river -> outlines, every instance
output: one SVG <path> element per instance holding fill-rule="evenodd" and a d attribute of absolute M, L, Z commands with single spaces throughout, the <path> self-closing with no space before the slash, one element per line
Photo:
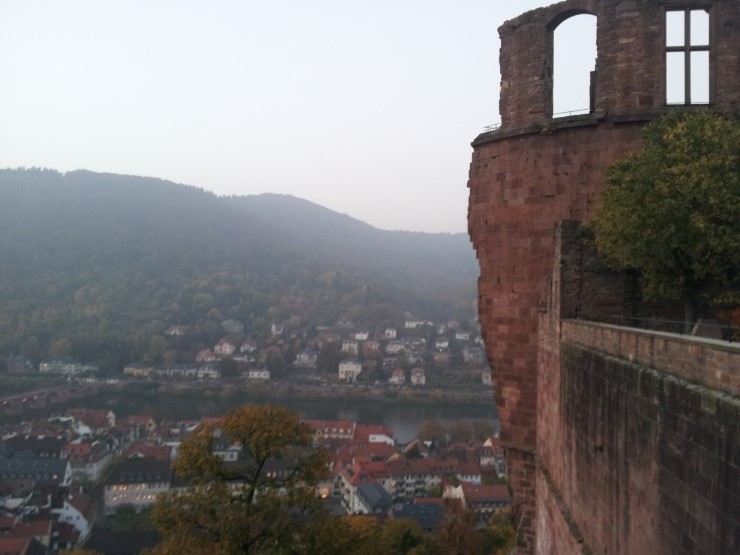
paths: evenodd
<path fill-rule="evenodd" d="M 462 402 L 429 401 L 423 402 L 395 399 L 367 399 L 355 397 L 338 397 L 322 399 L 303 399 L 296 396 L 287 398 L 271 399 L 241 392 L 225 395 L 210 391 L 196 393 L 191 391 L 181 392 L 147 391 L 112 391 L 46 409 L 24 412 L 23 419 L 35 416 L 48 416 L 52 414 L 62 414 L 71 406 L 112 410 L 119 419 L 132 414 L 148 414 L 159 420 L 163 419 L 172 420 L 198 419 L 204 416 L 220 416 L 236 406 L 249 403 L 263 404 L 272 403 L 282 405 L 297 411 L 303 419 L 322 420 L 348 420 L 363 424 L 382 424 L 393 430 L 396 440 L 401 443 L 408 442 L 416 436 L 420 424 L 426 420 L 438 420 L 445 424 L 458 420 L 483 420 L 499 426 L 493 399 Z"/>

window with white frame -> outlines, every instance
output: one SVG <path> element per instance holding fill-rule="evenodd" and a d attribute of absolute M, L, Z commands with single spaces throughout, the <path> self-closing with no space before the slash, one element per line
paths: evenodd
<path fill-rule="evenodd" d="M 670 105 L 682 105 L 705 104 L 710 103 L 710 17 L 709 8 L 688 7 L 690 8 L 670 9 L 665 12 L 665 31 L 666 103 Z"/>

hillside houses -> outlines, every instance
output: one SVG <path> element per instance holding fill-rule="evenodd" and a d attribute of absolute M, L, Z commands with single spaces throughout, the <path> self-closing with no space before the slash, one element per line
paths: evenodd
<path fill-rule="evenodd" d="M 46 358 L 39 363 L 39 374 L 58 374 L 70 376 L 76 376 L 84 374 L 93 374 L 98 372 L 98 368 L 95 366 L 82 364 L 71 357 L 65 356 L 54 356 Z"/>
<path fill-rule="evenodd" d="M 115 450 L 116 444 L 112 437 L 104 435 L 96 439 L 92 439 L 80 440 L 66 444 L 64 449 L 63 456 L 68 459 L 72 468 L 74 481 L 96 482 L 101 478 L 104 467 L 112 460 Z"/>
<path fill-rule="evenodd" d="M 422 458 L 406 458 L 400 449 L 387 443 L 359 442 L 348 432 L 337 449 L 333 463 L 330 495 L 339 500 L 345 511 L 350 514 L 369 514 L 386 513 L 391 504 L 426 498 L 434 491 L 442 492 L 448 483 L 465 484 L 465 490 L 449 490 L 448 497 L 458 499 L 467 493 L 466 502 L 489 512 L 510 504 L 501 493 L 501 485 L 497 490 L 473 490 L 468 488 L 481 486 L 484 474 L 480 458 L 458 459 L 450 452 L 440 456 L 428 454 Z M 484 452 L 483 444 L 476 444 L 477 454 L 482 457 Z M 484 496 L 495 491 L 496 497 L 490 500 Z M 345 424 L 344 429 L 350 430 Z"/>
<path fill-rule="evenodd" d="M 113 412 L 85 409 L 70 409 L 65 416 L 33 420 L 14 425 L 5 425 L 0 430 L 0 553 L 49 553 L 72 548 L 89 536 L 97 514 L 101 514 L 106 507 L 79 490 L 89 488 L 103 479 L 103 470 L 115 456 L 121 456 L 134 438 L 154 433 L 158 425 L 150 418 L 143 415 L 130 417 L 118 422 Z M 147 497 L 154 491 L 141 488 L 137 483 L 129 482 L 135 486 L 130 489 L 132 497 L 124 498 L 129 489 L 108 489 L 109 496 L 114 495 L 118 501 L 134 505 L 140 501 L 152 502 L 157 496 Z M 119 472 L 114 468 L 109 477 L 112 486 L 122 486 L 124 482 L 114 483 Z M 172 460 L 168 457 L 159 459 L 168 472 Z M 139 453 L 147 448 L 137 450 L 136 458 L 141 459 Z M 109 502 L 107 511 L 115 510 Z M 11 538 L 13 542 L 4 541 Z"/>
<path fill-rule="evenodd" d="M 316 350 L 310 349 L 303 349 L 297 353 L 295 362 L 294 364 L 296 368 L 305 369 L 315 369 L 317 365 L 318 354 Z"/>
<path fill-rule="evenodd" d="M 108 515 L 113 514 L 119 508 L 123 506 L 131 506 L 138 510 L 151 505 L 156 501 L 158 495 L 169 490 L 172 484 L 173 476 L 170 461 L 160 461 L 146 457 L 140 457 L 126 459 L 114 468 L 104 482 L 104 513 Z"/>
<path fill-rule="evenodd" d="M 217 357 L 223 357 L 232 355 L 236 350 L 237 346 L 226 338 L 222 338 L 214 347 L 214 352 Z"/>
<path fill-rule="evenodd" d="M 511 495 L 507 486 L 502 484 L 477 485 L 462 481 L 459 484 L 445 483 L 443 493 L 443 498 L 458 499 L 462 502 L 462 506 L 473 511 L 479 522 L 484 523 L 497 511 L 510 505 L 512 500 Z"/>
<path fill-rule="evenodd" d="M 417 386 L 422 386 L 426 385 L 426 374 L 425 369 L 418 367 L 411 369 L 411 375 L 410 380 L 412 385 Z"/>
<path fill-rule="evenodd" d="M 406 374 L 403 368 L 397 368 L 393 370 L 393 371 L 389 380 L 389 384 L 398 386 L 405 384 L 406 378 Z"/>
<path fill-rule="evenodd" d="M 270 380 L 271 374 L 269 370 L 265 368 L 260 369 L 255 368 L 248 370 L 247 377 L 248 380 L 261 380 L 265 381 Z"/>
<path fill-rule="evenodd" d="M 355 339 L 345 339 L 342 343 L 341 351 L 350 355 L 355 356 L 359 355 L 359 342 Z"/>
<path fill-rule="evenodd" d="M 490 387 L 483 372 L 487 368 L 483 349 L 478 343 L 479 337 L 477 323 L 473 329 L 465 329 L 456 322 L 435 323 L 411 316 L 393 325 L 382 325 L 373 329 L 347 318 L 340 319 L 333 325 L 309 325 L 275 321 L 266 326 L 262 333 L 246 336 L 238 321 L 224 320 L 220 329 L 227 333 L 209 345 L 201 346 L 190 354 L 192 360 L 187 363 L 187 356 L 174 354 L 176 349 L 168 351 L 170 359 L 178 362 L 159 365 L 132 361 L 123 368 L 123 375 L 135 379 L 200 380 L 242 379 L 246 382 L 258 379 L 267 380 L 266 375 L 258 376 L 258 372 L 270 371 L 270 380 L 290 380 L 383 386 L 405 386 L 414 388 L 465 387 Z M 180 349 L 197 336 L 190 331 L 199 330 L 197 326 L 180 326 L 189 330 L 188 334 L 176 327 L 168 328 L 167 341 L 176 341 L 172 346 Z M 402 380 L 399 370 L 405 371 Z"/>
<path fill-rule="evenodd" d="M 362 371 L 362 366 L 358 359 L 348 359 L 342 361 L 339 363 L 338 376 L 339 381 L 344 382 L 348 382 L 350 383 L 355 381 Z"/>
<path fill-rule="evenodd" d="M 171 463 L 183 441 L 201 425 L 219 426 L 220 418 L 215 417 L 184 421 L 158 421 L 147 415 L 134 415 L 119 419 L 110 411 L 71 409 L 66 416 L 47 420 L 36 420 L 0 429 L 0 517 L 11 515 L 10 527 L 17 531 L 42 530 L 23 516 L 31 513 L 45 515 L 40 541 L 71 548 L 89 534 L 95 514 L 110 515 L 125 505 L 139 510 L 151 505 L 164 492 L 186 486 L 172 473 Z M 308 420 L 315 446 L 327 449 L 330 455 L 330 476 L 318 486 L 317 492 L 346 514 L 364 514 L 385 518 L 415 518 L 425 531 L 432 529 L 441 519 L 451 503 L 459 503 L 474 510 L 482 519 L 511 503 L 506 486 L 488 487 L 491 481 L 503 478 L 503 450 L 497 438 L 432 446 L 416 441 L 417 448 L 406 449 L 395 442 L 393 430 L 381 424 L 361 424 L 351 420 Z M 214 441 L 213 454 L 228 462 L 237 461 L 242 448 L 225 441 Z M 80 485 L 88 487 L 98 483 L 102 493 L 99 502 L 79 492 Z M 111 461 L 114 456 L 119 461 L 107 475 L 103 476 L 101 461 Z M 23 460 L 23 473 L 13 473 L 12 460 Z M 280 461 L 269 461 L 270 472 L 281 472 Z M 35 506 L 42 497 L 46 508 Z M 55 491 L 51 497 L 39 493 Z"/>

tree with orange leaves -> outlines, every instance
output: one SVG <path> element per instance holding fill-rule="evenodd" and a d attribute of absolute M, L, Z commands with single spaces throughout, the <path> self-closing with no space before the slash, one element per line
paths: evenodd
<path fill-rule="evenodd" d="M 183 442 L 173 467 L 177 475 L 189 481 L 189 487 L 163 495 L 154 506 L 152 520 L 164 539 L 154 552 L 160 554 L 179 553 L 264 553 L 289 551 L 288 545 L 300 543 L 301 529 L 311 530 L 308 524 L 314 515 L 320 514 L 316 494 L 316 484 L 327 475 L 328 459 L 325 453 L 312 447 L 312 438 L 309 427 L 302 423 L 295 412 L 283 407 L 250 405 L 234 409 L 217 424 L 200 427 Z M 217 443 L 238 446 L 240 455 L 236 461 L 225 461 L 213 452 Z"/>

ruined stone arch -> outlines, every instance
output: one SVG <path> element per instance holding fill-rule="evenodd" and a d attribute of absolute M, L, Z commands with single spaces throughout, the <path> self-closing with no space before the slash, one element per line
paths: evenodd
<path fill-rule="evenodd" d="M 545 90 L 546 116 L 552 119 L 554 112 L 554 85 L 555 81 L 558 77 L 555 73 L 555 33 L 558 27 L 565 22 L 575 17 L 583 15 L 588 15 L 596 18 L 597 40 L 598 46 L 598 15 L 594 10 L 581 7 L 568 7 L 554 16 L 546 26 L 547 40 L 545 54 L 545 73 L 546 79 Z M 594 112 L 594 84 L 593 79 L 595 72 L 595 68 L 590 82 L 589 99 L 589 112 Z M 598 47 L 597 49 L 597 61 L 598 59 Z"/>
<path fill-rule="evenodd" d="M 577 492 L 569 451 L 552 438 L 562 438 L 560 363 L 548 346 L 557 334 L 540 333 L 539 324 L 548 290 L 563 283 L 548 279 L 555 250 L 554 225 L 563 220 L 586 220 L 604 187 L 607 168 L 641 146 L 639 131 L 648 122 L 669 110 L 665 94 L 666 66 L 665 11 L 707 7 L 710 11 L 710 105 L 717 111 L 740 115 L 740 32 L 740 0 L 566 0 L 516 16 L 499 27 L 501 82 L 499 101 L 500 127 L 485 130 L 475 138 L 469 177 L 468 229 L 481 269 L 478 281 L 479 315 L 488 360 L 493 371 L 497 409 L 502 425 L 500 440 L 506 451 L 518 528 L 518 543 L 521 553 L 576 553 L 586 544 L 608 553 L 672 553 L 665 540 L 681 536 L 681 530 L 668 518 L 665 525 L 631 529 L 626 518 L 634 507 L 614 505 L 608 514 L 588 496 L 567 498 L 563 506 L 554 494 Z M 593 90 L 593 113 L 582 117 L 552 119 L 553 31 L 565 21 L 581 13 L 597 17 L 595 80 Z M 608 526 L 593 526 L 593 513 L 607 514 L 609 522 L 619 522 L 624 534 L 610 534 Z M 583 535 L 557 536 L 570 528 L 556 516 L 566 508 L 570 524 L 584 522 Z M 560 549 L 546 547 L 554 540 L 564 540 Z M 561 305 L 553 304 L 551 311 L 561 310 Z"/>

